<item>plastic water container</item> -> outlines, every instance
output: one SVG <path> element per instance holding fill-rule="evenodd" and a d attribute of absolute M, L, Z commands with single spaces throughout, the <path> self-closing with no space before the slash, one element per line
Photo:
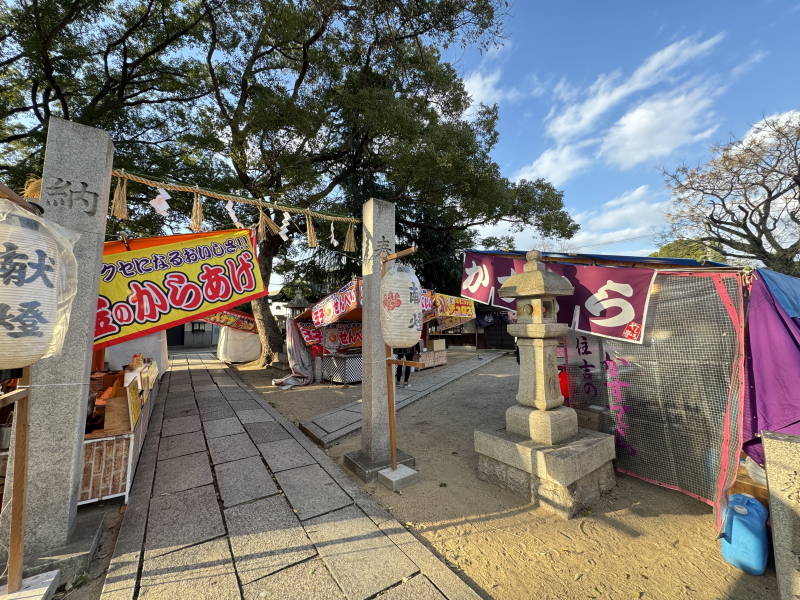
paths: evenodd
<path fill-rule="evenodd" d="M 769 552 L 769 540 L 766 527 L 768 511 L 759 501 L 749 494 L 734 494 L 729 497 L 729 504 L 721 540 L 721 549 L 724 559 L 733 566 L 752 575 L 762 575 L 765 569 Z"/>

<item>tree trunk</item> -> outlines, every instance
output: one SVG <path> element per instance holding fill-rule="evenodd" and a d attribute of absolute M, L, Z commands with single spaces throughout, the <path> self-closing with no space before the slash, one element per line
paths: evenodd
<path fill-rule="evenodd" d="M 270 307 L 267 296 L 263 296 L 251 302 L 262 349 L 260 358 L 247 365 L 263 368 L 278 360 L 278 353 L 283 350 L 284 340 Z M 272 263 L 279 246 L 268 240 L 260 243 L 258 262 L 259 268 L 264 285 L 268 289 L 270 279 L 272 271 Z"/>

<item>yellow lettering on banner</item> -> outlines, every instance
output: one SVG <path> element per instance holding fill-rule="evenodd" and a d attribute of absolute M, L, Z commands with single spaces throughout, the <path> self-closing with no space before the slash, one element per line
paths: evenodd
<path fill-rule="evenodd" d="M 132 251 L 105 255 L 102 267 L 95 333 L 95 350 L 213 314 L 267 294 L 258 268 L 251 230 L 230 230 L 217 235 L 191 238 L 174 244 L 165 236 L 164 243 Z"/>

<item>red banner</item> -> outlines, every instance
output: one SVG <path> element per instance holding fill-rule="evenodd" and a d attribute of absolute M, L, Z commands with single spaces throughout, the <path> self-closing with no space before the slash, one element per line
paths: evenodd
<path fill-rule="evenodd" d="M 362 343 L 362 329 L 361 322 L 341 322 L 320 328 L 316 328 L 312 322 L 297 322 L 298 329 L 306 345 L 321 344 L 327 353 L 331 353 L 355 347 L 360 347 Z"/>
<path fill-rule="evenodd" d="M 546 263 L 547 269 L 566 278 L 575 289 L 574 295 L 558 297 L 558 322 L 569 324 L 573 330 L 637 343 L 641 344 L 651 286 L 657 272 L 651 269 L 572 265 L 557 263 Z M 500 308 L 516 309 L 515 300 L 499 298 L 498 292 L 503 283 L 512 275 L 521 272 L 526 261 L 522 258 L 475 253 L 466 253 L 462 275 L 462 296 Z"/>

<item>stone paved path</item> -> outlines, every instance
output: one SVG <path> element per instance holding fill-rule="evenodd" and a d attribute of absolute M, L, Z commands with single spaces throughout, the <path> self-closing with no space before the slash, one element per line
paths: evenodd
<path fill-rule="evenodd" d="M 101 600 L 211 600 L 367 600 L 379 594 L 381 600 L 476 600 L 480 597 L 386 512 L 317 447 L 211 354 L 174 355 L 155 406 Z"/>
<path fill-rule="evenodd" d="M 395 407 L 399 410 L 428 395 L 468 373 L 506 354 L 507 350 L 485 350 L 481 354 L 450 367 L 434 369 L 430 375 L 413 380 L 409 388 L 397 388 L 395 394 Z M 310 439 L 323 448 L 330 448 L 334 443 L 361 428 L 361 402 L 360 400 L 320 414 L 301 422 L 298 426 Z"/>

